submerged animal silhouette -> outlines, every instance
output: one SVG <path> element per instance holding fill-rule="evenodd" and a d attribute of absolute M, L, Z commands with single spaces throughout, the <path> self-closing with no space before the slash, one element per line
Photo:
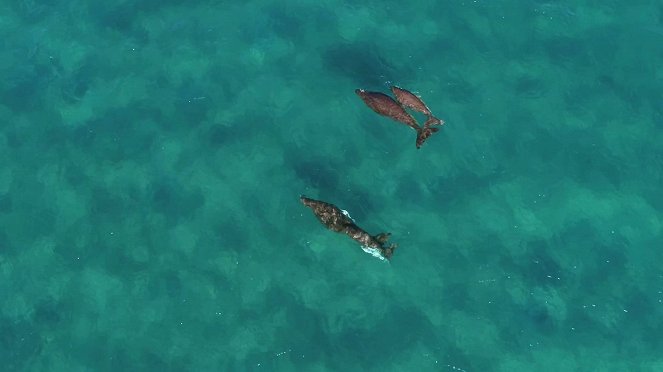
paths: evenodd
<path fill-rule="evenodd" d="M 378 114 L 392 119 L 407 125 L 416 131 L 420 130 L 420 127 L 416 120 L 395 100 L 391 97 L 380 92 L 376 92 L 366 91 L 362 89 L 356 89 L 355 92 L 364 102 L 371 109 Z"/>
<path fill-rule="evenodd" d="M 391 86 L 391 90 L 394 95 L 398 101 L 400 103 L 404 106 L 416 111 L 422 113 L 427 116 L 427 120 L 424 125 L 424 127 L 428 127 L 434 125 L 443 125 L 444 121 L 439 119 L 435 117 L 427 106 L 421 98 L 413 93 L 405 89 L 395 86 Z"/>
<path fill-rule="evenodd" d="M 348 235 L 352 239 L 360 243 L 363 250 L 368 253 L 383 260 L 389 260 L 397 246 L 395 243 L 385 247 L 385 244 L 391 234 L 389 233 L 382 233 L 374 236 L 357 226 L 347 211 L 341 209 L 332 204 L 322 201 L 312 199 L 302 195 L 299 200 L 306 206 L 310 208 L 321 223 L 330 230 Z"/>
<path fill-rule="evenodd" d="M 379 115 L 385 116 L 409 126 L 417 132 L 416 146 L 418 150 L 433 133 L 438 132 L 438 128 L 432 128 L 428 125 L 420 126 L 414 117 L 409 114 L 402 105 L 391 97 L 380 92 L 373 92 L 360 89 L 356 89 L 355 92 L 363 101 L 366 105 Z M 426 123 L 430 122 L 430 117 Z"/>

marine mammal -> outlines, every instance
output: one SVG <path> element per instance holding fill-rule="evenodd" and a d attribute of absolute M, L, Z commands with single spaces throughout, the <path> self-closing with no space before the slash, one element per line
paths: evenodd
<path fill-rule="evenodd" d="M 415 118 L 406 111 L 401 104 L 389 96 L 380 92 L 373 92 L 360 89 L 356 89 L 355 92 L 363 101 L 371 109 L 378 114 L 392 119 L 402 123 L 414 129 L 417 133 L 416 146 L 418 150 L 425 141 L 434 131 L 422 131 L 422 127 L 418 123 Z"/>
<path fill-rule="evenodd" d="M 301 194 L 300 200 L 304 205 L 310 208 L 318 219 L 324 226 L 333 231 L 343 233 L 347 235 L 354 240 L 360 243 L 363 250 L 368 253 L 383 260 L 389 260 L 397 246 L 397 244 L 385 245 L 391 233 L 382 233 L 374 236 L 357 226 L 347 211 L 343 210 L 332 204 L 322 201 L 309 198 Z"/>
<path fill-rule="evenodd" d="M 443 125 L 444 121 L 439 119 L 435 117 L 425 103 L 420 97 L 409 91 L 405 89 L 395 86 L 391 86 L 391 90 L 394 95 L 398 101 L 404 106 L 416 111 L 420 112 L 427 116 L 427 120 L 424 125 L 424 127 L 428 127 L 434 125 Z"/>
<path fill-rule="evenodd" d="M 378 114 L 392 119 L 407 125 L 417 131 L 418 131 L 420 127 L 416 120 L 395 100 L 391 97 L 380 92 L 376 92 L 366 91 L 362 89 L 356 89 L 355 92 L 364 102 L 371 109 Z"/>
<path fill-rule="evenodd" d="M 418 131 L 417 135 L 416 144 L 417 148 L 420 148 L 423 144 L 431 135 L 439 130 L 439 128 L 435 127 L 429 127 L 431 126 L 425 124 L 425 126 Z"/>

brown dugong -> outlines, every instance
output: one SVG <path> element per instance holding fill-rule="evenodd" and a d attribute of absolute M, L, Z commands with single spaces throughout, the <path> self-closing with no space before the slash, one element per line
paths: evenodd
<path fill-rule="evenodd" d="M 302 195 L 299 200 L 306 206 L 310 208 L 321 223 L 330 230 L 346 234 L 354 240 L 360 243 L 363 250 L 368 253 L 383 260 L 389 260 L 397 246 L 394 243 L 386 247 L 385 244 L 391 233 L 382 233 L 374 236 L 357 226 L 349 215 L 347 211 L 342 210 L 334 205 L 323 201 L 312 199 Z"/>
<path fill-rule="evenodd" d="M 416 146 L 418 150 L 430 135 L 438 130 L 437 128 L 433 129 L 427 127 L 422 128 L 412 116 L 405 110 L 401 104 L 388 95 L 378 92 L 373 92 L 360 89 L 356 89 L 355 92 L 364 102 L 371 109 L 378 114 L 392 119 L 402 123 L 412 128 L 417 132 Z"/>
<path fill-rule="evenodd" d="M 364 102 L 371 109 L 378 114 L 400 122 L 407 125 L 415 130 L 419 130 L 420 126 L 414 118 L 396 101 L 391 97 L 383 93 L 366 91 L 362 89 L 356 89 L 355 92 Z"/>
<path fill-rule="evenodd" d="M 444 121 L 439 119 L 435 117 L 427 106 L 421 98 L 413 93 L 405 89 L 395 86 L 391 86 L 391 90 L 396 98 L 402 105 L 411 109 L 422 113 L 428 117 L 427 121 L 425 122 L 424 127 L 435 125 L 443 125 Z"/>

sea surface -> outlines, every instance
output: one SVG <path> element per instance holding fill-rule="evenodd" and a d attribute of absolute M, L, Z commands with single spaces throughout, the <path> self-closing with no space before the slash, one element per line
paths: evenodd
<path fill-rule="evenodd" d="M 8 371 L 663 371 L 663 4 L 659 1 L 537 1 L 533 0 L 369 1 L 313 0 L 194 1 L 166 0 L 122 1 L 8 0 L 0 2 L 0 366 Z M 369 110 L 353 91 L 358 88 L 387 93 L 393 84 L 416 92 L 446 124 L 417 151 L 414 130 Z M 390 232 L 398 248 L 389 263 L 368 255 L 350 238 L 327 230 L 299 200 L 301 194 L 338 205 L 370 233 Z"/>

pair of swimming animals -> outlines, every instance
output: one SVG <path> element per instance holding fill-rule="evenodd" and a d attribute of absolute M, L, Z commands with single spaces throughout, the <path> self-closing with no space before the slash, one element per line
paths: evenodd
<path fill-rule="evenodd" d="M 392 86 L 391 90 L 396 99 L 380 92 L 372 92 L 357 88 L 355 92 L 369 108 L 378 114 L 387 117 L 404 124 L 417 131 L 416 146 L 418 150 L 428 138 L 439 130 L 438 126 L 444 125 L 444 121 L 435 117 L 422 99 L 413 93 L 400 87 Z M 318 219 L 327 229 L 347 235 L 354 240 L 360 243 L 362 250 L 382 260 L 389 260 L 397 246 L 396 244 L 386 245 L 391 233 L 381 233 L 373 236 L 358 226 L 347 211 L 343 210 L 332 204 L 323 201 L 312 199 L 302 195 L 299 200 L 306 206 L 310 208 Z M 426 115 L 427 119 L 423 126 L 419 125 L 415 118 L 407 112 L 406 107 Z"/>

